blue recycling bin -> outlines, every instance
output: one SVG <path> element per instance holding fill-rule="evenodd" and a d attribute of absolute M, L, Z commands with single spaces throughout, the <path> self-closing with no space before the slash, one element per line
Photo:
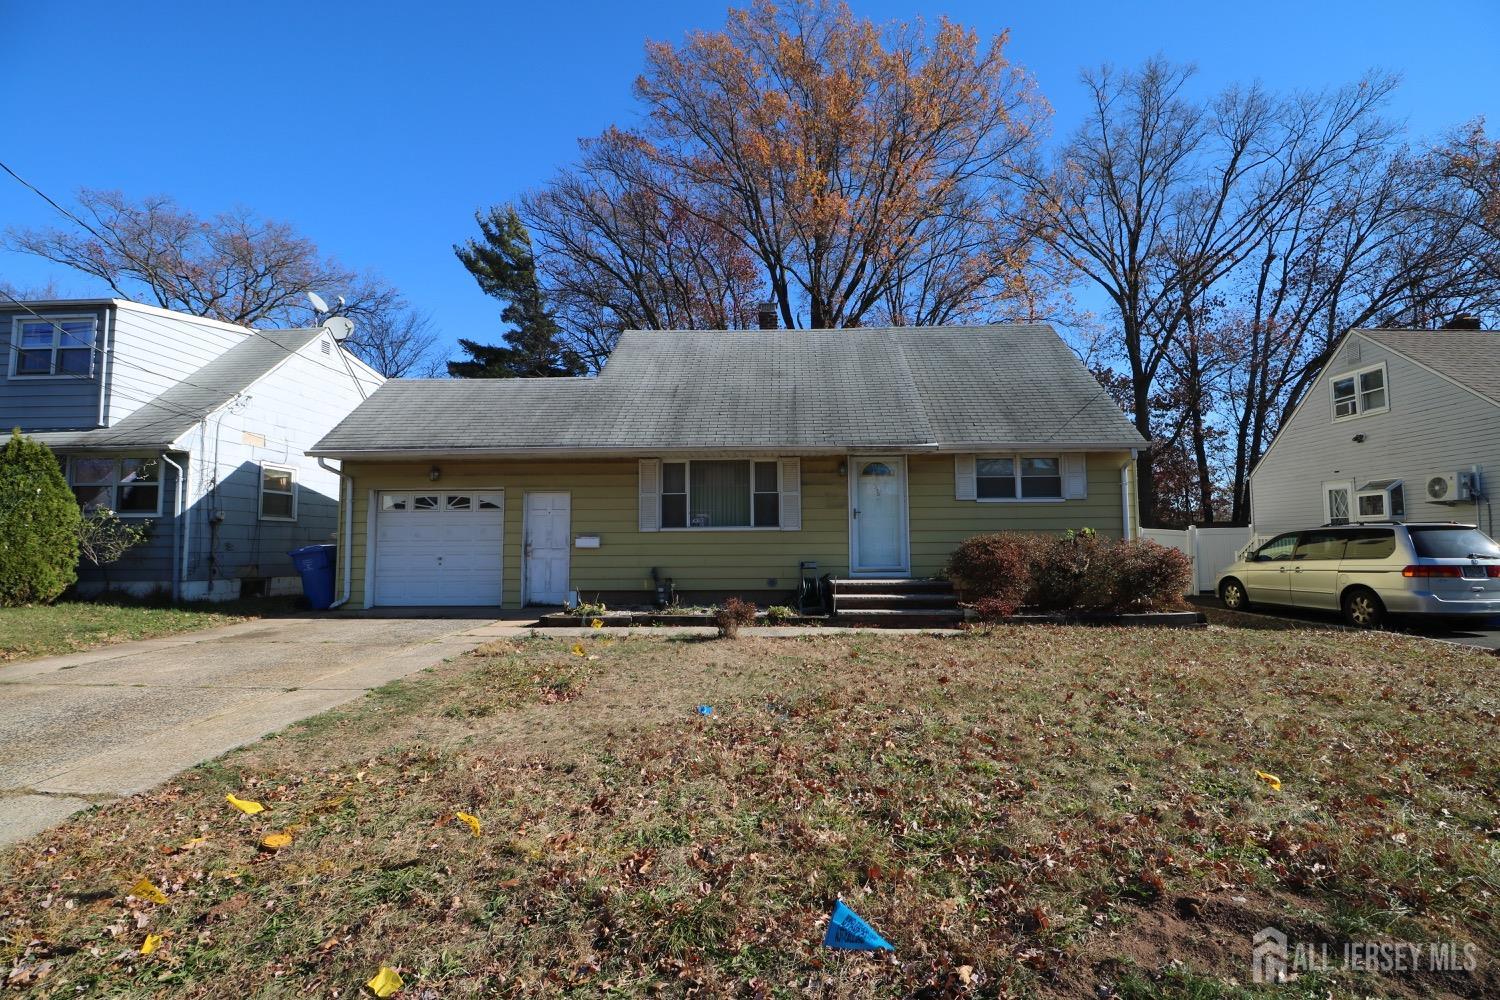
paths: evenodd
<path fill-rule="evenodd" d="M 302 580 L 304 594 L 314 610 L 326 610 L 332 605 L 334 597 L 336 545 L 330 544 L 318 544 L 307 546 L 291 551 L 289 555 Z"/>

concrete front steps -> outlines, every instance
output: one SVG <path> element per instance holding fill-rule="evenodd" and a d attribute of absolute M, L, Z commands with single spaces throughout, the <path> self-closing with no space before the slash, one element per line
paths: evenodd
<path fill-rule="evenodd" d="M 834 579 L 829 580 L 832 604 L 830 624 L 901 628 L 953 628 L 965 619 L 949 582 L 936 579 Z"/>

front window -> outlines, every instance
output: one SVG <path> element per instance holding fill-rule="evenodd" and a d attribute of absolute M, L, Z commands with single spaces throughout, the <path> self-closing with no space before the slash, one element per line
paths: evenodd
<path fill-rule="evenodd" d="M 977 458 L 975 463 L 976 479 L 976 497 L 982 500 L 1039 499 L 1060 499 L 1063 495 L 1060 456 L 998 456 Z"/>
<path fill-rule="evenodd" d="M 663 529 L 766 528 L 779 528 L 779 469 L 776 461 L 720 460 L 664 461 L 662 465 L 661 524 Z"/>
<path fill-rule="evenodd" d="M 70 376 L 86 377 L 91 374 L 96 321 L 94 317 L 60 317 L 16 318 L 13 331 L 12 374 L 19 377 Z"/>
<path fill-rule="evenodd" d="M 160 464 L 158 459 L 75 456 L 68 462 L 68 473 L 75 496 L 86 512 L 106 507 L 124 517 L 154 516 L 160 514 L 161 484 Z"/>
<path fill-rule="evenodd" d="M 1341 420 L 1385 411 L 1389 408 L 1386 366 L 1382 363 L 1339 376 L 1331 381 L 1333 420 Z"/>
<path fill-rule="evenodd" d="M 1294 533 L 1275 537 L 1256 551 L 1256 561 L 1287 561 L 1291 559 L 1298 540 L 1298 535 Z"/>
<path fill-rule="evenodd" d="M 263 466 L 261 470 L 260 518 L 264 520 L 297 520 L 297 499 L 295 479 L 295 470 L 268 466 Z"/>

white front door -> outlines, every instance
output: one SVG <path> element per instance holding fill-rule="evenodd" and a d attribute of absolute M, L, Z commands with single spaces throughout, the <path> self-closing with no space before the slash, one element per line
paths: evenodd
<path fill-rule="evenodd" d="M 899 456 L 855 456 L 850 458 L 848 465 L 851 481 L 851 572 L 855 574 L 879 574 L 902 575 L 908 574 L 906 481 L 904 459 Z"/>
<path fill-rule="evenodd" d="M 529 604 L 563 604 L 568 590 L 570 529 L 570 493 L 527 493 L 525 502 L 524 547 L 525 601 Z"/>
<path fill-rule="evenodd" d="M 373 606 L 499 606 L 502 598 L 502 545 L 504 522 L 503 491 L 451 491 L 434 489 L 378 493 L 373 546 Z"/>

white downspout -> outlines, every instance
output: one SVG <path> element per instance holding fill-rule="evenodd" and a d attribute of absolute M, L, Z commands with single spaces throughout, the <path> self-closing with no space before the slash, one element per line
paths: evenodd
<path fill-rule="evenodd" d="M 1129 471 L 1132 463 L 1136 458 L 1136 450 L 1132 449 L 1130 459 L 1120 467 L 1120 477 L 1122 508 L 1122 538 L 1129 541 L 1132 537 L 1131 524 L 1130 482 Z"/>
<path fill-rule="evenodd" d="M 174 548 L 180 537 L 182 548 L 180 565 L 175 557 L 178 554 L 174 550 L 172 589 L 172 598 L 174 603 L 179 601 L 187 572 L 190 535 L 190 519 L 186 517 L 185 489 L 186 485 L 184 469 L 169 457 L 165 451 L 160 456 L 163 462 L 171 467 L 175 472 L 175 520 L 180 523 L 174 525 Z"/>
<path fill-rule="evenodd" d="M 338 476 L 340 480 L 340 500 L 343 507 L 345 523 L 341 547 L 343 559 L 343 577 L 342 596 L 329 606 L 329 610 L 335 609 L 346 603 L 350 598 L 352 590 L 352 549 L 354 483 L 352 477 L 339 468 L 328 465 L 324 457 L 317 457 L 317 463 L 321 468 Z"/>

